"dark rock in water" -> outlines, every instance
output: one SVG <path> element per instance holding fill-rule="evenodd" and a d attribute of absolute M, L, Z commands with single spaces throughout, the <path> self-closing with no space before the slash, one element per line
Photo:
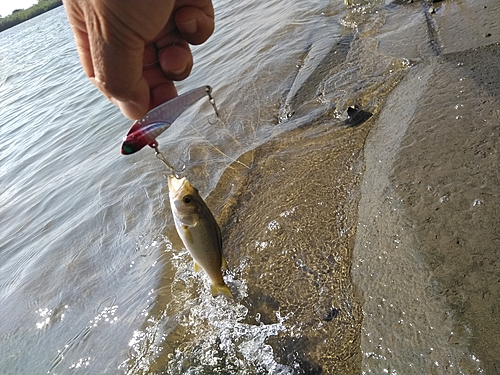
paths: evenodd
<path fill-rule="evenodd" d="M 325 321 L 330 321 L 334 319 L 338 316 L 339 312 L 339 310 L 335 308 L 332 307 L 325 317 L 322 319 Z"/>
<path fill-rule="evenodd" d="M 345 121 L 345 125 L 352 127 L 360 125 L 369 119 L 372 115 L 372 113 L 362 110 L 357 106 L 352 106 L 354 107 L 350 107 L 347 109 L 348 115 L 348 119 Z"/>

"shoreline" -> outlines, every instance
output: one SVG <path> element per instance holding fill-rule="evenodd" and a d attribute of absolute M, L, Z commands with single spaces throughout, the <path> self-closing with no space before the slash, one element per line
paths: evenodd
<path fill-rule="evenodd" d="M 38 3 L 28 8 L 24 9 L 18 9 L 13 11 L 10 15 L 0 18 L 0 32 L 4 31 L 15 26 L 38 16 L 51 10 L 63 5 L 62 0 L 47 0 L 41 3 Z"/>

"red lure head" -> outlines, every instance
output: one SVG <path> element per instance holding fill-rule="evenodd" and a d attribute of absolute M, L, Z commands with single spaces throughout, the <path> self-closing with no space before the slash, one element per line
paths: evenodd
<path fill-rule="evenodd" d="M 132 154 L 138 151 L 147 145 L 152 144 L 152 147 L 156 147 L 152 143 L 156 143 L 156 139 L 148 137 L 148 135 L 139 130 L 133 133 L 128 135 L 122 143 L 121 152 L 123 155 L 127 155 Z"/>
<path fill-rule="evenodd" d="M 122 144 L 121 151 L 122 155 L 127 155 L 132 154 L 138 151 L 147 145 L 149 145 L 153 148 L 159 146 L 155 138 L 171 125 L 169 123 L 161 122 L 155 122 L 157 123 L 150 124 L 142 128 L 140 127 L 136 130 L 128 134 Z M 131 130 L 133 130 L 136 125 L 135 123 Z M 138 126 L 141 124 L 136 122 Z"/>

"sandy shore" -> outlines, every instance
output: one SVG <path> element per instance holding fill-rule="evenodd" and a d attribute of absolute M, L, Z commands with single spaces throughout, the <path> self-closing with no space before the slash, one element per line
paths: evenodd
<path fill-rule="evenodd" d="M 498 278 L 500 266 L 499 144 L 500 106 L 500 3 L 492 1 L 460 1 L 437 3 L 435 11 L 425 12 L 420 5 L 408 6 L 407 11 L 414 11 L 420 26 L 401 30 L 397 41 L 391 33 L 380 38 L 379 48 L 387 53 L 405 50 L 408 58 L 420 61 L 390 94 L 367 138 L 365 149 L 366 168 L 361 187 L 362 195 L 359 206 L 359 222 L 353 256 L 352 278 L 362 304 L 363 316 L 361 345 L 363 373 L 381 374 L 385 372 L 402 374 L 437 373 L 500 374 L 500 287 Z M 422 57 L 422 52 L 432 42 L 435 54 Z"/>

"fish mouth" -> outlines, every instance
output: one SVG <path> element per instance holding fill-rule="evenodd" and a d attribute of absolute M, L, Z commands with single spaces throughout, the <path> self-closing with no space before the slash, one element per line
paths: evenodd
<path fill-rule="evenodd" d="M 168 182 L 169 190 L 175 194 L 175 193 L 181 189 L 186 182 L 188 180 L 184 177 L 183 177 L 179 179 L 173 175 L 171 175 L 170 177 L 169 175 Z"/>

